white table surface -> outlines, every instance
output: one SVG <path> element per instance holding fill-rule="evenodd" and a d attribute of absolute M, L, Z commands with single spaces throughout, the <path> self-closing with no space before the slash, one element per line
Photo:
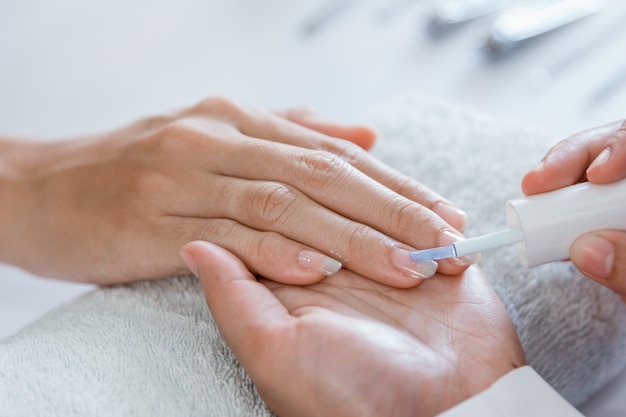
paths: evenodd
<path fill-rule="evenodd" d="M 105 1 L 59 0 L 3 0 L 0 4 L 0 132 L 52 139 L 116 127 L 140 117 L 191 104 L 208 95 L 228 95 L 261 107 L 277 109 L 306 104 L 337 120 L 357 121 L 376 103 L 402 91 L 417 91 L 472 105 L 491 113 L 537 125 L 562 138 L 581 129 L 626 117 L 626 24 L 626 2 L 608 1 L 601 12 L 527 45 L 500 62 L 490 62 L 477 50 L 489 19 L 470 24 L 437 41 L 426 35 L 424 22 L 433 5 L 429 0 L 165 0 L 109 0 Z M 0 337 L 5 337 L 64 302 L 90 290 L 90 286 L 46 280 L 0 264 Z M 626 416 L 626 373 L 582 409 L 590 417 Z M 343 1 L 344 6 L 313 33 L 305 34 L 305 25 L 324 8 Z M 538 87 L 533 76 L 540 69 L 554 69 L 552 82 Z"/>

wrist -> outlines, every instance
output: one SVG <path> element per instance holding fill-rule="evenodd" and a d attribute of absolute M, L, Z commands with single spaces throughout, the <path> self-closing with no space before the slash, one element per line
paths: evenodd
<path fill-rule="evenodd" d="M 32 206 L 32 201 L 35 196 L 31 179 L 37 159 L 45 155 L 45 150 L 39 149 L 40 143 L 24 140 L 0 137 L 0 200 L 2 204 L 0 211 L 0 256 L 0 262 L 7 263 L 19 266 L 17 261 L 20 253 L 21 230 L 25 229 L 26 224 L 29 220 L 28 207 Z"/>

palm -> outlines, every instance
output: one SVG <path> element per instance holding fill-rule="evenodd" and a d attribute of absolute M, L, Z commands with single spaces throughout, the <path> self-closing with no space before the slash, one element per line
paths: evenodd
<path fill-rule="evenodd" d="M 193 255 L 209 306 L 224 338 L 249 374 L 268 405 L 281 416 L 431 416 L 479 392 L 510 370 L 524 363 L 524 355 L 514 329 L 501 303 L 478 268 L 472 267 L 459 277 L 439 276 L 411 289 L 397 289 L 373 282 L 351 272 L 343 270 L 317 284 L 297 287 L 264 280 L 258 282 L 232 254 L 205 242 L 194 242 L 184 250 Z"/>
<path fill-rule="evenodd" d="M 259 364 L 258 373 L 281 383 L 281 390 L 270 390 L 282 397 L 307 398 L 318 415 L 419 415 L 433 415 L 478 392 L 514 367 L 523 364 L 523 354 L 511 323 L 502 305 L 476 268 L 459 278 L 444 277 L 427 281 L 417 288 L 409 289 L 390 288 L 345 271 L 326 279 L 321 283 L 305 287 L 287 286 L 270 282 L 264 282 L 297 321 L 297 325 L 291 326 L 276 334 L 272 341 L 272 350 Z M 301 403 L 285 414 L 302 415 Z M 270 405 L 274 400 L 271 395 L 264 395 Z"/>

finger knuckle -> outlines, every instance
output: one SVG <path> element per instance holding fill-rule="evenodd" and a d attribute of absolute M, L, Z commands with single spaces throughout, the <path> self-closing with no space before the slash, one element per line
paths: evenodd
<path fill-rule="evenodd" d="M 220 96 L 213 96 L 205 99 L 199 102 L 191 111 L 201 114 L 222 115 L 228 117 L 234 117 L 246 114 L 248 111 L 247 107 L 242 103 L 231 98 Z"/>
<path fill-rule="evenodd" d="M 195 155 L 199 156 L 211 146 L 215 146 L 223 141 L 222 137 L 222 133 L 217 126 L 213 126 L 209 129 L 200 121 L 192 117 L 183 117 L 171 121 L 160 128 L 156 134 L 150 136 L 146 142 L 153 152 L 158 152 L 162 157 L 163 161 L 175 163 L 181 160 L 178 156 L 182 156 L 183 160 L 188 160 Z"/>
<path fill-rule="evenodd" d="M 420 189 L 419 183 L 414 179 L 399 173 L 395 173 L 390 176 L 389 180 L 390 188 L 394 189 L 400 195 L 405 196 L 412 199 L 421 198 L 425 198 L 426 196 L 422 189 Z"/>
<path fill-rule="evenodd" d="M 286 185 L 279 183 L 265 183 L 258 186 L 254 192 L 251 199 L 251 214 L 253 222 L 266 228 L 270 228 L 276 226 L 285 219 L 297 198 L 294 192 Z"/>
<path fill-rule="evenodd" d="M 383 216 L 386 222 L 386 227 L 392 231 L 401 231 L 403 232 L 409 230 L 414 226 L 419 215 L 416 208 L 416 204 L 408 200 L 403 200 L 399 201 L 397 200 L 390 203 L 389 214 L 388 216 Z"/>
<path fill-rule="evenodd" d="M 198 138 L 200 135 L 198 128 L 188 119 L 183 118 L 181 119 L 173 120 L 161 127 L 156 135 L 152 135 L 150 139 L 151 146 L 159 148 L 166 151 L 173 147 L 182 143 L 181 138 L 185 138 L 185 142 L 194 138 Z"/>
<path fill-rule="evenodd" d="M 298 161 L 298 170 L 306 187 L 317 188 L 328 187 L 338 178 L 343 174 L 347 167 L 344 161 L 331 153 L 320 151 L 316 151 L 308 153 L 302 154 Z"/>
<path fill-rule="evenodd" d="M 281 259 L 284 252 L 280 244 L 282 237 L 279 233 L 273 232 L 265 232 L 260 234 L 258 239 L 249 249 L 250 253 L 254 253 L 255 259 L 262 260 L 268 263 L 272 263 L 273 260 Z"/>
<path fill-rule="evenodd" d="M 237 224 L 235 221 L 227 219 L 213 219 L 205 223 L 204 223 L 198 234 L 198 239 L 204 240 L 218 244 L 230 239 L 236 232 Z"/>
<path fill-rule="evenodd" d="M 135 123 L 134 126 L 136 129 L 142 132 L 153 132 L 157 131 L 172 121 L 172 116 L 162 115 L 158 115 L 145 118 Z"/>
<path fill-rule="evenodd" d="M 372 229 L 363 224 L 357 223 L 352 223 L 345 229 L 343 236 L 343 241 L 336 246 L 341 247 L 345 247 L 346 249 L 341 251 L 343 254 L 344 262 L 349 263 L 352 256 L 351 254 L 360 254 L 367 253 L 371 248 L 372 242 L 371 235 Z"/>
<path fill-rule="evenodd" d="M 332 153 L 345 162 L 351 165 L 357 165 L 367 154 L 367 152 L 357 145 L 347 140 L 336 138 L 335 138 L 325 143 L 324 147 L 326 151 Z"/>

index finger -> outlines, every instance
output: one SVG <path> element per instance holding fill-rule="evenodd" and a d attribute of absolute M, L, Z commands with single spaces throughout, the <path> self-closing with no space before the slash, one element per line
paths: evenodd
<path fill-rule="evenodd" d="M 623 120 L 580 132 L 558 143 L 550 149 L 537 168 L 532 170 L 525 175 L 522 181 L 522 189 L 525 195 L 537 194 L 557 189 L 587 180 L 587 170 L 592 163 L 623 126 Z M 626 160 L 626 151 L 624 151 L 625 156 Z"/>
<path fill-rule="evenodd" d="M 405 275 L 399 280 L 398 270 L 413 277 L 423 276 L 420 266 L 410 261 L 408 250 L 450 245 L 463 237 L 455 229 L 426 207 L 387 188 L 334 154 L 275 142 L 244 137 L 245 146 L 235 145 L 223 151 L 226 156 L 218 169 L 224 175 L 241 179 L 270 181 L 288 185 L 291 189 L 283 193 L 291 198 L 273 199 L 270 205 L 264 204 L 260 210 L 251 210 L 255 218 L 262 217 L 252 224 L 241 215 L 241 210 L 249 212 L 252 205 L 242 203 L 253 198 L 223 198 L 225 211 L 235 215 L 250 226 L 278 232 L 296 241 L 304 243 L 340 260 L 345 267 L 369 277 L 394 286 L 415 285 L 415 280 L 407 281 Z M 470 260 L 446 259 L 440 263 L 442 273 L 457 274 L 467 267 Z M 262 221 L 271 213 L 275 213 L 269 225 Z M 255 162 L 246 164 L 231 164 L 233 160 Z"/>

